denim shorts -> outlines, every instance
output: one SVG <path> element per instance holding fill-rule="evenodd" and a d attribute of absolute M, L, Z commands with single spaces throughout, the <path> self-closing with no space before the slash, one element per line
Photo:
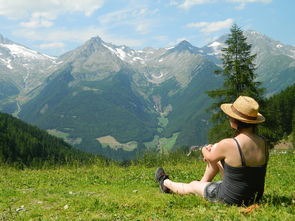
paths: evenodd
<path fill-rule="evenodd" d="M 218 197 L 219 186 L 221 185 L 222 181 L 217 181 L 219 182 L 212 182 L 207 185 L 204 190 L 204 198 L 209 201 L 214 202 L 218 201 L 219 200 Z"/>

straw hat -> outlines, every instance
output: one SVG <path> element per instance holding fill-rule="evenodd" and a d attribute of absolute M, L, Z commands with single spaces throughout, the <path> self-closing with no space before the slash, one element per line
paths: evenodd
<path fill-rule="evenodd" d="M 222 104 L 221 107 L 222 111 L 229 116 L 242 122 L 256 124 L 261 123 L 265 121 L 265 119 L 259 112 L 258 113 L 259 105 L 253 98 L 245 96 L 239 96 L 235 101 L 233 104 Z"/>

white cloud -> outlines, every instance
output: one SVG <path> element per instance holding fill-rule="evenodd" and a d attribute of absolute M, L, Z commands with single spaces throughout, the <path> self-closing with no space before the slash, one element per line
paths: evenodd
<path fill-rule="evenodd" d="M 171 0 L 169 4 L 171 6 L 178 6 L 180 4 L 175 0 Z"/>
<path fill-rule="evenodd" d="M 137 31 L 142 34 L 147 34 L 149 31 L 149 24 L 145 23 L 145 25 L 143 22 L 142 24 L 138 24 L 136 28 L 136 32 Z"/>
<path fill-rule="evenodd" d="M 88 27 L 81 29 L 77 30 L 71 29 L 53 29 L 46 31 L 32 30 L 24 29 L 16 30 L 12 33 L 16 36 L 21 37 L 34 41 L 57 42 L 66 42 L 64 41 L 76 42 L 80 43 L 84 42 L 94 36 L 95 36 L 99 35 L 102 31 L 102 30 L 96 27 Z"/>
<path fill-rule="evenodd" d="M 99 17 L 98 20 L 102 26 L 107 28 L 110 29 L 117 26 L 121 27 L 125 25 L 128 26 L 132 27 L 135 31 L 140 33 L 141 34 L 146 34 L 150 32 L 150 28 L 152 27 L 153 19 L 153 15 L 157 13 L 158 13 L 159 9 L 150 10 L 147 8 L 126 8 L 128 9 L 123 9 L 105 14 Z"/>
<path fill-rule="evenodd" d="M 189 9 L 194 6 L 203 4 L 219 2 L 222 2 L 222 0 L 182 0 L 181 4 L 179 1 L 175 0 L 171 0 L 170 2 L 170 6 L 176 6 L 180 8 L 187 9 Z M 235 3 L 239 3 L 239 7 L 238 5 L 237 9 L 242 9 L 249 3 L 270 3 L 273 1 L 271 0 L 224 0 L 227 2 Z"/>
<path fill-rule="evenodd" d="M 49 43 L 46 43 L 38 45 L 37 47 L 41 49 L 57 49 L 64 48 L 65 46 L 65 44 L 61 42 L 53 42 Z"/>
<path fill-rule="evenodd" d="M 56 19 L 55 18 L 55 16 L 51 14 L 44 12 L 36 12 L 31 15 L 30 21 L 26 22 L 22 22 L 19 24 L 23 27 L 28 28 L 34 28 L 47 27 L 51 27 L 53 24 L 52 20 Z"/>
<path fill-rule="evenodd" d="M 125 9 L 121 9 L 123 10 L 120 10 L 108 13 L 109 14 L 105 14 L 99 17 L 98 20 L 101 24 L 106 24 L 115 22 L 122 21 L 126 20 L 130 15 L 131 14 L 131 10 Z"/>
<path fill-rule="evenodd" d="M 216 1 L 214 0 L 184 0 L 184 2 L 182 3 L 178 3 L 175 1 L 171 1 L 170 4 L 173 5 L 177 5 L 179 8 L 188 9 L 196 5 L 206 4 L 207 3 L 212 3 Z"/>
<path fill-rule="evenodd" d="M 271 0 L 227 0 L 227 2 L 235 3 L 239 3 L 239 6 L 237 7 L 236 8 L 240 10 L 245 8 L 245 7 L 247 3 L 270 3 L 273 1 Z"/>
<path fill-rule="evenodd" d="M 86 27 L 82 29 L 77 30 L 73 29 L 62 29 L 48 30 L 42 31 L 37 29 L 33 30 L 25 29 L 15 30 L 13 33 L 14 36 L 25 38 L 31 41 L 39 41 L 46 42 L 43 44 L 39 44 L 39 48 L 45 49 L 45 47 L 49 47 L 54 48 L 54 46 L 57 48 L 61 48 L 63 43 L 60 42 L 65 42 L 64 47 L 70 44 L 74 43 L 75 45 L 79 45 L 84 43 L 91 38 L 95 36 L 99 36 L 104 40 L 112 43 L 118 45 L 127 45 L 131 47 L 136 47 L 143 46 L 143 41 L 136 39 L 126 38 L 112 34 L 111 34 L 106 30 L 99 27 L 93 26 L 89 26 L 91 27 Z M 47 43 L 48 42 L 53 42 L 51 43 Z"/>
<path fill-rule="evenodd" d="M 169 38 L 168 36 L 164 35 L 157 35 L 159 36 L 155 36 L 151 38 L 159 42 L 164 43 L 162 42 L 167 42 Z"/>
<path fill-rule="evenodd" d="M 116 11 L 111 12 L 103 15 L 98 18 L 99 22 L 103 24 L 118 22 L 126 23 L 130 23 L 131 21 L 135 21 L 138 19 L 142 19 L 145 17 L 150 16 L 155 14 L 159 11 L 158 9 L 152 10 L 150 10 L 146 8 L 138 8 L 140 9 L 134 8 L 130 8 L 126 9 L 123 9 Z"/>
<path fill-rule="evenodd" d="M 39 1 L 33 0 L 0 0 L 0 16 L 5 16 L 11 19 L 24 19 L 30 17 L 30 15 L 36 12 L 42 12 L 52 14 L 57 16 L 64 13 L 81 12 L 85 14 L 85 16 L 89 16 L 95 11 L 103 6 L 105 0 L 37 0 Z"/>
<path fill-rule="evenodd" d="M 239 3 L 256 3 L 254 2 L 269 3 L 273 1 L 271 0 L 227 0 L 228 2 Z"/>
<path fill-rule="evenodd" d="M 187 27 L 192 28 L 200 28 L 200 31 L 204 33 L 209 33 L 216 32 L 221 30 L 230 28 L 231 27 L 233 23 L 233 19 L 229 18 L 223 21 L 211 22 L 200 22 L 187 24 Z"/>

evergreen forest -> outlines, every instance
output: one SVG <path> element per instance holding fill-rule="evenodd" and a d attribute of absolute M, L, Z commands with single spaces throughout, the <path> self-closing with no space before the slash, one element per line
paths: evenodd
<path fill-rule="evenodd" d="M 20 168 L 27 166 L 32 166 L 37 167 L 45 165 L 62 164 L 76 162 L 86 163 L 92 158 L 90 154 L 84 153 L 72 147 L 61 139 L 50 135 L 45 131 L 30 125 L 8 114 L 0 113 L 0 164 L 10 164 Z"/>
<path fill-rule="evenodd" d="M 271 97 L 266 99 L 265 102 L 264 114 L 266 118 L 266 122 L 262 126 L 260 129 L 262 135 L 268 138 L 269 141 L 274 144 L 278 142 L 283 139 L 287 139 L 289 136 L 292 141 L 294 148 L 295 142 L 295 87 L 295 83 L 284 90 L 277 94 Z"/>

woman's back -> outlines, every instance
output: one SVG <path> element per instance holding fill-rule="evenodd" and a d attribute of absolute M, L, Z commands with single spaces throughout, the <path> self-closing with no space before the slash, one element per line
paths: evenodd
<path fill-rule="evenodd" d="M 264 165 L 267 161 L 268 157 L 268 153 L 266 144 L 263 138 L 260 137 L 253 133 L 241 133 L 233 139 L 232 138 L 228 139 L 226 139 L 222 142 L 226 142 L 228 149 L 227 154 L 226 152 L 224 161 L 229 165 L 235 167 L 241 167 L 242 165 L 242 161 L 245 161 L 245 165 L 250 167 L 253 166 L 257 166 Z"/>
<path fill-rule="evenodd" d="M 218 197 L 220 200 L 229 204 L 235 204 L 239 205 L 243 204 L 247 205 L 259 200 L 262 196 L 264 191 L 264 185 L 266 170 L 267 155 L 264 140 L 253 134 L 251 136 L 242 134 L 233 139 L 229 139 L 235 144 L 235 151 L 231 151 L 233 154 L 227 154 L 226 158 L 222 162 L 224 169 L 224 174 L 223 181 L 218 192 Z"/>

